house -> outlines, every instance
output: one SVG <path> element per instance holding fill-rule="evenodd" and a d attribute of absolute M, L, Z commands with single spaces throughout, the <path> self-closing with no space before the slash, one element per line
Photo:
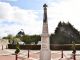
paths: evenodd
<path fill-rule="evenodd" d="M 0 45 L 5 45 L 9 44 L 9 40 L 7 39 L 0 39 Z"/>

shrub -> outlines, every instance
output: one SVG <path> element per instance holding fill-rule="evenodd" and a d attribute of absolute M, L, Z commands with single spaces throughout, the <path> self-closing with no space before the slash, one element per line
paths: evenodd
<path fill-rule="evenodd" d="M 74 51 L 71 53 L 75 54 L 76 52 L 75 46 L 75 42 L 73 40 L 72 42 L 73 46 L 70 48 Z"/>
<path fill-rule="evenodd" d="M 16 49 L 15 53 L 18 54 L 20 51 L 19 47 L 19 43 L 17 41 Z"/>

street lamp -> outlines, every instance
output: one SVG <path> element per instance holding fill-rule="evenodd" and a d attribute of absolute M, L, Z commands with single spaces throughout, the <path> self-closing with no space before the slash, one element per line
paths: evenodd
<path fill-rule="evenodd" d="M 21 35 L 22 39 L 22 43 L 23 41 L 23 37 L 24 31 L 25 30 L 21 29 L 23 31 Z"/>
<path fill-rule="evenodd" d="M 70 43 L 70 31 L 69 33 L 69 45 Z"/>
<path fill-rule="evenodd" d="M 23 35 L 21 33 L 22 41 L 23 43 Z"/>
<path fill-rule="evenodd" d="M 69 45 L 70 43 L 70 32 L 71 34 L 70 30 L 68 34 L 69 34 Z M 66 31 L 63 32 L 66 33 Z M 70 44 L 69 47 L 70 49 Z"/>
<path fill-rule="evenodd" d="M 70 31 L 69 33 L 69 43 L 70 45 Z M 71 46 L 69 46 L 69 47 L 70 47 Z"/>

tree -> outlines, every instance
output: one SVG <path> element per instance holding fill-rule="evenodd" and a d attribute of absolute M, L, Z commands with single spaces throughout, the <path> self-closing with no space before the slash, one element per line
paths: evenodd
<path fill-rule="evenodd" d="M 73 25 L 70 25 L 72 24 L 68 22 L 68 23 L 63 22 L 62 24 L 61 21 L 57 24 L 59 25 L 56 27 L 54 34 L 55 33 L 53 37 L 52 34 L 50 38 L 51 44 L 59 43 L 57 44 L 69 44 L 69 31 L 70 33 L 70 42 L 75 41 L 75 43 L 80 44 L 80 35 L 78 30 L 73 27 Z"/>
<path fill-rule="evenodd" d="M 20 39 L 16 37 L 13 37 L 13 40 L 20 41 Z"/>
<path fill-rule="evenodd" d="M 1 39 L 8 39 L 8 37 L 4 37 Z"/>
<path fill-rule="evenodd" d="M 25 33 L 21 31 L 17 33 L 16 37 L 20 39 L 21 41 L 22 39 L 22 37 Z"/>
<path fill-rule="evenodd" d="M 19 43 L 17 41 L 16 49 L 15 53 L 18 54 L 20 51 L 19 47 Z"/>
<path fill-rule="evenodd" d="M 23 35 L 23 40 L 26 44 L 30 44 L 31 42 L 35 42 L 37 45 L 38 41 L 41 41 L 41 39 L 40 35 Z"/>
<path fill-rule="evenodd" d="M 14 45 L 14 41 L 20 41 L 20 39 L 15 36 L 14 38 L 13 36 L 13 43 Z"/>
<path fill-rule="evenodd" d="M 13 35 L 11 34 L 10 34 L 6 37 L 9 37 L 7 38 L 12 40 L 13 39 Z"/>
<path fill-rule="evenodd" d="M 9 43 L 12 44 L 13 40 L 13 36 L 14 35 L 10 34 L 6 37 L 9 39 Z"/>
<path fill-rule="evenodd" d="M 58 24 L 58 26 L 62 26 L 61 20 Z"/>
<path fill-rule="evenodd" d="M 50 36 L 50 44 L 54 43 L 53 42 L 54 36 L 56 35 L 52 34 Z"/>
<path fill-rule="evenodd" d="M 76 52 L 75 46 L 75 42 L 73 40 L 72 42 L 73 46 L 70 48 L 74 51 L 71 53 L 75 54 Z"/>

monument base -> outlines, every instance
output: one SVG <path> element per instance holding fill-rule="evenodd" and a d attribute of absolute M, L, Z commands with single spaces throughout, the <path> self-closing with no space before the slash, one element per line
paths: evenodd
<path fill-rule="evenodd" d="M 40 52 L 40 60 L 51 60 L 51 53 L 50 49 L 41 49 Z"/>

